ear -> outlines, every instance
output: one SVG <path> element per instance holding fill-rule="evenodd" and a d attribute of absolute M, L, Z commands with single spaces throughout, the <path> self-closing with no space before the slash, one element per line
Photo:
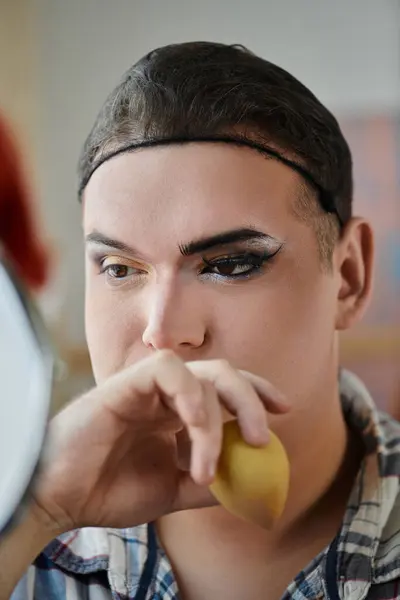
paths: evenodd
<path fill-rule="evenodd" d="M 335 268 L 339 278 L 337 315 L 336 316 L 336 330 L 343 330 L 348 329 L 358 322 L 365 312 L 372 292 L 374 257 L 374 237 L 371 227 L 368 222 L 360 218 L 352 218 L 346 226 L 335 251 Z"/>

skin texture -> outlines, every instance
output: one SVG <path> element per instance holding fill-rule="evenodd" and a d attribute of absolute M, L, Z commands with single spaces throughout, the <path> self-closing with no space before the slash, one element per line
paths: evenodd
<path fill-rule="evenodd" d="M 253 526 L 241 524 L 219 507 L 172 514 L 159 522 L 159 535 L 174 565 L 185 598 L 205 597 L 195 593 L 201 583 L 196 561 L 210 557 L 210 537 L 226 558 L 209 561 L 210 582 L 215 586 L 206 591 L 213 598 L 224 589 L 221 580 L 233 560 L 238 561 L 246 539 L 252 560 L 235 574 L 237 597 L 252 598 L 248 579 L 254 580 L 254 598 L 268 582 L 267 547 L 279 558 L 279 547 L 286 550 L 282 579 L 270 593 L 279 595 L 292 575 L 317 553 L 336 532 L 356 465 L 346 459 L 351 442 L 340 409 L 337 382 L 338 359 L 337 332 L 352 326 L 361 317 L 370 295 L 373 247 L 371 228 L 361 219 L 352 219 L 335 248 L 331 269 L 322 269 L 315 234 L 311 227 L 297 218 L 292 210 L 300 184 L 299 176 L 284 165 L 265 158 L 250 149 L 219 145 L 195 144 L 153 148 L 119 156 L 106 162 L 95 172 L 84 194 L 83 223 L 86 239 L 86 334 L 97 383 L 159 350 L 170 349 L 186 362 L 226 358 L 232 366 L 266 378 L 287 397 L 293 407 L 287 415 L 270 417 L 269 422 L 286 447 L 291 464 L 292 478 L 287 508 L 279 530 L 272 536 Z M 254 229 L 270 237 L 266 240 L 236 243 L 184 257 L 179 248 L 192 242 L 239 228 Z M 239 271 L 233 266 L 215 267 L 215 260 L 262 250 L 276 255 L 251 277 L 232 281 L 220 275 Z M 316 524 L 324 523 L 323 536 L 309 544 L 305 535 L 299 551 L 294 540 L 312 512 Z M 104 236 L 132 249 L 121 250 L 99 242 Z M 192 539 L 196 539 L 196 559 L 190 560 Z M 291 541 L 289 554 L 283 539 Z M 247 585 L 241 589 L 241 572 Z M 333 483 L 340 478 L 339 492 Z"/>

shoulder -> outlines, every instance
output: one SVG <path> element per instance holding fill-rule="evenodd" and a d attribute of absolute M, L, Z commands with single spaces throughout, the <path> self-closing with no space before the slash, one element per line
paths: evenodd
<path fill-rule="evenodd" d="M 384 516 L 379 537 L 376 541 L 377 547 L 373 564 L 373 581 L 384 588 L 384 596 L 381 592 L 379 597 L 392 598 L 400 598 L 400 470 L 400 423 L 386 414 L 378 412 L 380 436 L 378 442 L 379 446 L 378 459 L 381 479 L 380 496 L 377 500 L 381 505 Z"/>
<path fill-rule="evenodd" d="M 393 477 L 395 478 L 400 476 L 400 423 L 389 415 L 383 412 L 377 412 L 378 421 L 376 441 L 378 446 L 377 450 L 378 452 L 380 473 L 382 477 Z"/>

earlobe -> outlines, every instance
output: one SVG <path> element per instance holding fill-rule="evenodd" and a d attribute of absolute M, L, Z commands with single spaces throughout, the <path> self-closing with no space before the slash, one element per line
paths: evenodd
<path fill-rule="evenodd" d="M 372 291 L 374 248 L 373 232 L 369 223 L 360 218 L 353 218 L 346 226 L 336 252 L 336 260 L 339 277 L 338 302 L 338 308 L 336 322 L 336 330 L 344 330 L 350 328 L 362 317 L 367 307 Z"/>

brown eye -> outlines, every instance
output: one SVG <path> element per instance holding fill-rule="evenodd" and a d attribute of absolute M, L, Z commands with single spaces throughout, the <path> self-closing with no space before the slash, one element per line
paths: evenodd
<path fill-rule="evenodd" d="M 105 268 L 105 272 L 111 277 L 117 279 L 122 279 L 126 277 L 130 274 L 130 270 L 128 266 L 120 264 L 112 264 L 114 265 L 110 265 Z"/>

